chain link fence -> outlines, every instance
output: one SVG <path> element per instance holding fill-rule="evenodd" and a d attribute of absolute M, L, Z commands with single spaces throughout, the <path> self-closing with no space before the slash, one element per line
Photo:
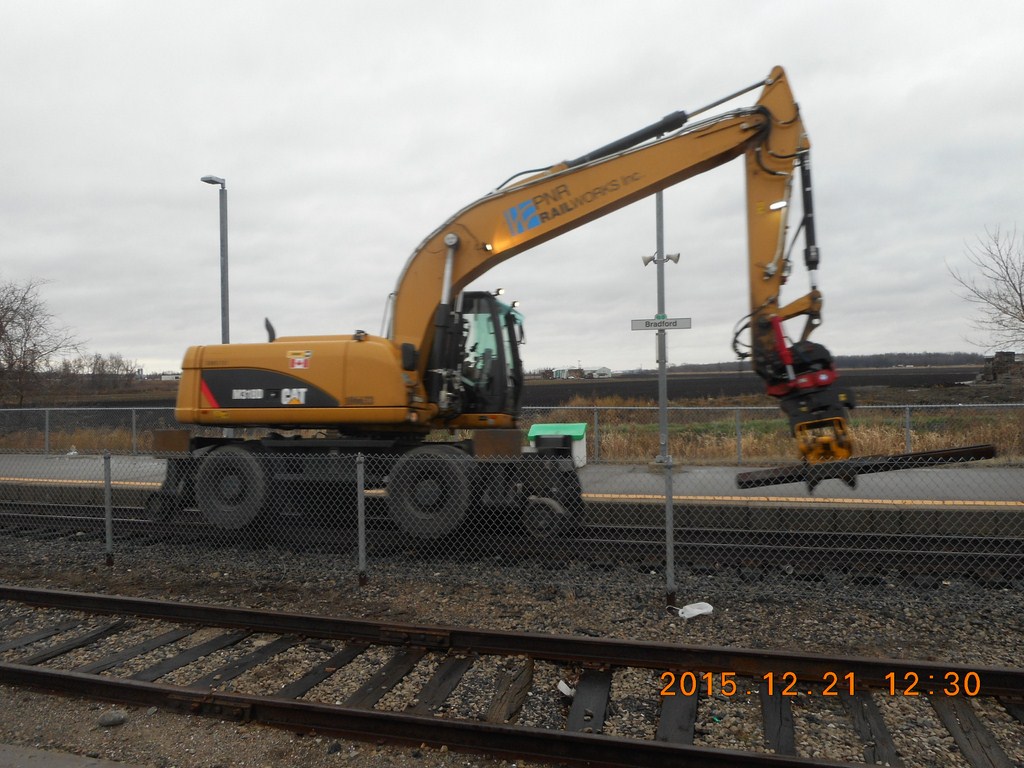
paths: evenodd
<path fill-rule="evenodd" d="M 0 409 L 0 452 L 22 452 L 46 454 L 88 453 L 141 454 L 152 450 L 152 434 L 157 430 L 178 428 L 172 408 L 124 408 L 46 408 Z"/>
<path fill-rule="evenodd" d="M 434 442 L 406 454 L 273 451 L 253 437 L 199 456 L 150 454 L 152 430 L 174 426 L 171 409 L 124 409 L 0 411 L 0 507 L 6 525 L 95 538 L 110 560 L 131 542 L 156 541 L 187 547 L 329 553 L 337 568 L 371 578 L 375 565 L 400 561 L 431 562 L 454 578 L 467 562 L 621 565 L 662 573 L 670 595 L 680 574 L 736 569 L 822 578 L 834 573 L 954 576 L 1011 584 L 1024 583 L 1024 405 L 980 407 L 953 406 L 859 409 L 855 428 L 859 455 L 896 453 L 984 443 L 996 445 L 997 459 L 954 465 L 905 465 L 898 471 L 847 477 L 797 473 L 778 484 L 743 486 L 743 474 L 779 463 L 794 467 L 793 446 L 784 423 L 771 408 L 670 408 L 670 467 L 650 460 L 659 451 L 656 408 L 529 409 L 525 432 L 541 424 L 587 425 L 543 453 L 473 459 L 453 446 Z"/>
<path fill-rule="evenodd" d="M 861 406 L 855 410 L 853 425 L 858 455 L 902 453 L 937 449 L 955 443 L 959 445 L 992 444 L 1006 461 L 1024 461 L 1024 404 Z M 73 452 L 141 455 L 152 451 L 152 435 L 155 430 L 182 428 L 174 421 L 173 408 L 126 407 L 122 408 L 48 408 L 0 409 L 0 452 L 62 453 Z M 741 465 L 792 462 L 794 451 L 787 424 L 775 407 L 707 407 L 669 407 L 669 452 L 677 463 Z M 586 425 L 586 451 L 589 462 L 645 462 L 659 453 L 658 409 L 654 407 L 577 406 L 552 408 L 524 407 L 521 420 L 525 432 L 538 423 L 578 423 Z M 216 428 L 191 427 L 194 434 L 221 434 Z M 261 429 L 243 432 L 248 437 L 260 437 Z"/>
<path fill-rule="evenodd" d="M 853 413 L 852 429 L 857 455 L 884 455 L 934 450 L 952 445 L 993 444 L 1000 456 L 1009 461 L 1024 461 L 1024 404 L 860 406 Z M 775 407 L 709 407 L 668 407 L 669 453 L 677 463 L 743 465 L 792 462 L 795 452 L 787 424 Z M 587 449 L 590 460 L 598 462 L 634 462 L 647 460 L 659 453 L 658 409 L 653 407 L 586 407 L 526 408 L 523 414 L 524 429 L 539 423 L 579 422 L 587 425 Z"/>

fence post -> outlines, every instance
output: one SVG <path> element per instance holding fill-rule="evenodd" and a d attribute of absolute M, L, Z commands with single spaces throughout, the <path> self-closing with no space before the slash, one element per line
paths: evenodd
<path fill-rule="evenodd" d="M 735 413 L 736 445 L 737 457 L 737 465 L 739 466 L 743 464 L 742 449 L 742 437 L 741 414 L 740 410 L 736 408 Z"/>
<path fill-rule="evenodd" d="M 667 454 L 663 456 L 664 462 L 663 466 L 665 485 L 665 539 L 666 561 L 666 606 L 673 606 L 676 601 L 676 589 L 675 545 L 674 530 L 675 526 L 674 511 L 674 496 L 672 471 L 673 465 L 671 456 Z"/>
<path fill-rule="evenodd" d="M 137 455 L 137 412 L 135 408 L 131 408 L 131 420 L 132 424 L 131 433 L 131 437 L 132 455 Z"/>
<path fill-rule="evenodd" d="M 366 542 L 365 509 L 365 489 L 364 456 L 361 452 L 356 455 L 357 508 L 357 521 L 358 561 L 357 565 L 358 573 L 358 582 L 360 586 L 365 586 L 367 582 L 366 569 Z"/>
<path fill-rule="evenodd" d="M 911 426 L 911 406 L 907 405 L 905 408 L 905 452 L 910 453 L 912 449 Z"/>
<path fill-rule="evenodd" d="M 112 512 L 111 463 L 111 456 L 109 451 L 105 449 L 103 458 L 104 478 L 104 498 L 105 520 L 106 564 L 108 567 L 113 565 L 113 535 Z"/>
<path fill-rule="evenodd" d="M 598 408 L 596 405 L 593 410 L 593 418 L 594 428 L 593 432 L 594 448 L 593 454 L 595 463 L 600 462 L 600 442 L 598 416 Z"/>
<path fill-rule="evenodd" d="M 50 410 L 45 408 L 44 413 L 44 451 L 45 455 L 49 455 L 50 451 Z"/>

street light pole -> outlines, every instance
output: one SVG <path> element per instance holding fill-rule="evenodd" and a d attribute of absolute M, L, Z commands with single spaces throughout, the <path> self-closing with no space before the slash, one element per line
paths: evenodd
<path fill-rule="evenodd" d="M 665 483 L 666 588 L 666 602 L 669 607 L 674 604 L 676 596 L 675 565 L 674 516 L 673 463 L 669 447 L 669 439 L 667 405 L 667 346 L 666 329 L 662 327 L 657 330 L 658 391 L 659 411 L 659 453 L 654 462 L 663 468 Z M 663 192 L 659 191 L 656 195 L 656 254 L 652 257 L 643 257 L 644 265 L 655 262 L 657 270 L 657 309 L 656 320 L 666 321 L 664 274 L 664 265 L 668 260 L 678 264 L 679 254 L 664 254 L 664 231 Z"/>
<path fill-rule="evenodd" d="M 204 176 L 200 180 L 206 183 L 220 186 L 219 197 L 220 247 L 221 299 L 221 339 L 223 344 L 228 344 L 230 340 L 229 321 L 228 254 L 227 205 L 226 183 L 224 179 L 216 176 Z"/>
<path fill-rule="evenodd" d="M 667 331 L 662 328 L 657 331 L 658 389 L 659 413 L 659 444 L 660 452 L 656 460 L 670 468 L 672 464 L 669 446 L 667 411 Z M 655 261 L 657 270 L 657 310 L 656 319 L 667 319 L 665 303 L 664 266 L 668 258 L 665 253 L 664 232 L 663 193 L 659 191 L 656 195 L 656 257 Z"/>

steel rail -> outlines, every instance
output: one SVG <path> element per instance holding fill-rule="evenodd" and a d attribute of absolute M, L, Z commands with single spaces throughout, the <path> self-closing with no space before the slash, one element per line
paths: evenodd
<path fill-rule="evenodd" d="M 141 706 L 158 706 L 300 731 L 315 730 L 326 734 L 415 745 L 424 744 L 466 752 L 604 768 L 740 768 L 762 766 L 781 768 L 849 768 L 849 763 L 738 751 L 574 732 L 352 708 L 288 699 L 206 691 L 7 663 L 0 663 L 0 681 L 13 684 Z"/>
<path fill-rule="evenodd" d="M 676 526 L 681 545 L 735 546 L 742 548 L 750 536 L 775 536 L 782 540 L 802 539 L 800 544 L 763 545 L 769 548 L 834 548 L 867 550 L 873 549 L 959 556 L 975 554 L 1001 554 L 1024 556 L 1020 549 L 1021 538 L 967 534 L 961 531 L 954 533 L 921 533 L 831 530 L 816 528 L 755 528 Z M 20 502 L 12 503 L 0 502 L 0 523 L 25 525 L 36 524 L 102 527 L 105 517 L 92 506 Z M 566 535 L 566 544 L 583 543 L 641 545 L 650 544 L 662 545 L 664 527 L 659 525 L 600 523 L 584 523 Z M 155 529 L 166 532 L 171 529 L 209 531 L 222 536 L 244 537 L 244 532 L 225 531 L 202 519 L 152 520 L 139 516 L 140 507 L 114 507 L 114 522 L 129 529 Z M 770 512 L 783 511 L 790 515 L 812 513 L 814 507 L 801 508 L 770 508 Z M 510 542 L 531 543 L 542 549 L 540 545 L 510 530 Z M 63 512 L 59 515 L 33 511 L 47 508 Z M 715 511 L 714 505 L 701 505 L 707 511 Z M 273 534 L 275 526 L 269 525 L 268 532 Z M 351 526 L 327 526 L 342 529 Z M 373 522 L 387 522 L 385 517 Z"/>
<path fill-rule="evenodd" d="M 737 485 L 741 490 L 772 485 L 794 483 L 806 483 L 811 490 L 817 484 L 827 479 L 844 479 L 852 484 L 859 475 L 920 468 L 946 464 L 956 464 L 994 458 L 997 450 L 992 444 L 890 455 L 867 456 L 815 464 L 798 464 L 744 472 L 737 475 Z"/>
<path fill-rule="evenodd" d="M 0 601 L 85 614 L 116 614 L 117 620 L 97 625 L 58 615 L 57 624 L 6 642 L 8 648 L 20 648 L 69 628 L 84 632 L 12 662 L 0 662 L 0 682 L 142 706 L 154 706 L 302 731 L 312 731 L 367 740 L 426 745 L 506 757 L 610 768 L 667 768 L 671 766 L 751 767 L 850 766 L 846 762 L 798 757 L 790 698 L 822 686 L 821 695 L 838 695 L 855 723 L 869 764 L 880 758 L 899 765 L 897 748 L 866 691 L 918 684 L 943 723 L 973 767 L 1010 766 L 1008 759 L 963 696 L 1000 696 L 1000 705 L 1023 723 L 1024 670 L 891 659 L 871 659 L 748 649 L 687 646 L 656 642 L 585 638 L 380 622 L 0 585 Z M 614 667 L 661 668 L 676 681 L 686 672 L 727 671 L 761 700 L 764 735 L 770 754 L 692 745 L 697 703 L 696 690 L 662 699 L 656 738 L 621 737 L 602 733 Z M 197 625 L 240 628 L 127 678 L 98 673 L 136 655 L 192 632 L 181 627 L 70 670 L 45 668 L 44 663 L 133 624 L 127 616 Z M 215 680 L 229 679 L 302 641 L 302 637 L 341 639 L 346 647 L 284 686 L 276 695 L 263 696 L 208 689 Z M 496 696 L 485 718 L 435 716 L 435 707 L 449 695 L 474 658 L 488 654 L 525 658 L 525 684 L 498 683 Z M 534 659 L 561 662 L 582 671 L 562 729 L 514 725 L 515 715 L 529 689 Z M 298 698 L 372 645 L 403 647 L 342 704 L 327 704 Z M 152 681 L 255 632 L 276 633 L 280 637 L 183 686 Z M 404 712 L 373 708 L 385 691 L 402 679 L 428 651 L 448 656 L 420 694 L 426 700 Z M 442 668 L 457 675 L 446 688 L 440 682 Z M 953 692 L 937 689 L 953 675 Z M 595 732 L 583 726 L 593 717 Z"/>
<path fill-rule="evenodd" d="M 896 569 L 907 572 L 948 576 L 981 574 L 988 583 L 1024 572 L 1024 557 L 1020 537 L 823 531 L 815 530 L 677 528 L 676 553 L 690 568 L 707 564 L 770 568 L 786 564 L 808 575 L 833 570 Z M 580 559 L 599 562 L 608 558 L 644 560 L 663 551 L 663 528 L 651 526 L 586 525 L 555 542 L 538 541 L 511 529 L 506 536 L 483 542 L 471 539 L 447 546 L 484 556 L 498 551 L 505 557 L 563 558 L 567 552 Z M 246 532 L 225 531 L 201 520 L 153 521 L 136 518 L 114 518 L 122 537 L 128 540 L 139 537 L 157 538 L 180 544 L 206 541 L 213 545 L 228 541 L 244 544 Z M 329 525 L 321 528 L 262 530 L 251 539 L 258 544 L 271 540 L 293 547 L 323 551 L 345 551 L 354 545 L 355 528 Z M 81 531 L 102 531 L 103 518 L 78 515 L 46 515 L 0 511 L 0 525 L 6 528 Z M 429 552 L 436 545 L 404 539 L 372 542 L 375 551 L 382 553 L 396 547 L 417 547 Z M 817 567 L 815 563 L 828 564 L 829 568 Z"/>
<path fill-rule="evenodd" d="M 739 676 L 760 677 L 767 673 L 794 672 L 800 680 L 820 683 L 827 673 L 854 673 L 856 680 L 870 687 L 884 687 L 891 673 L 900 678 L 913 672 L 922 680 L 940 679 L 947 673 L 976 673 L 980 679 L 979 695 L 1024 696 L 1024 670 L 893 658 L 880 659 L 745 648 L 687 645 L 661 642 L 500 631 L 438 625 L 405 624 L 213 605 L 0 585 L 0 599 L 42 607 L 118 615 L 128 615 L 173 621 L 372 644 L 417 646 L 432 650 L 456 650 L 497 655 L 524 655 L 546 661 L 575 663 L 593 667 L 612 666 L 732 672 Z"/>

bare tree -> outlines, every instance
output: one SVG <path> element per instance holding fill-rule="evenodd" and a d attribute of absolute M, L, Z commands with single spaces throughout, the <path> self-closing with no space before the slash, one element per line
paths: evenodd
<path fill-rule="evenodd" d="M 1024 348 L 1024 238 L 1018 238 L 1016 228 L 1007 233 L 996 228 L 986 231 L 985 237 L 979 237 L 977 245 L 967 247 L 967 258 L 974 269 L 967 274 L 949 267 L 950 274 L 962 289 L 960 296 L 979 307 L 980 314 L 974 326 L 987 334 L 992 343 L 980 345 L 993 349 Z"/>
<path fill-rule="evenodd" d="M 73 357 L 62 357 L 47 373 L 47 384 L 53 394 L 66 398 L 83 395 L 104 393 L 120 389 L 130 388 L 137 381 L 140 371 L 138 362 L 116 353 L 104 355 L 97 353 L 83 353 Z"/>
<path fill-rule="evenodd" d="M 33 279 L 23 283 L 0 282 L 0 399 L 23 405 L 27 396 L 41 383 L 42 376 L 60 356 L 78 351 L 79 344 L 70 330 L 60 325 L 55 317 L 48 310 L 39 292 L 44 281 Z"/>
<path fill-rule="evenodd" d="M 137 361 L 125 359 L 121 354 L 113 353 L 105 356 L 96 353 L 84 359 L 84 364 L 92 383 L 92 389 L 97 392 L 111 390 L 129 386 L 134 382 L 138 368 Z"/>

